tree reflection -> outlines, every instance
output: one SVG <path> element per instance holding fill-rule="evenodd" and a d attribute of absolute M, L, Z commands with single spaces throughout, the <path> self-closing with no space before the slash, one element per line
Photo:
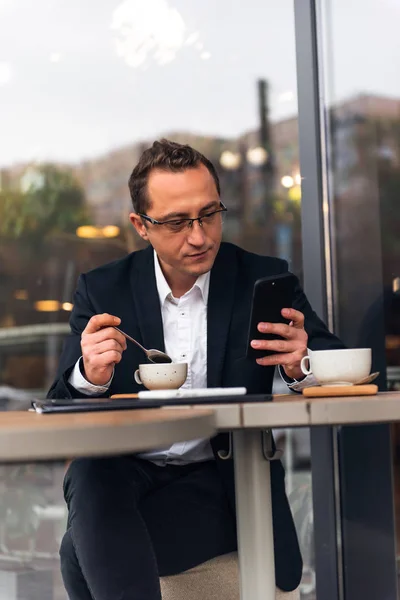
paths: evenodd
<path fill-rule="evenodd" d="M 74 233 L 77 227 L 90 222 L 89 212 L 85 203 L 85 193 L 70 171 L 61 169 L 51 163 L 29 170 L 22 179 L 20 189 L 6 188 L 0 191 L 0 234 L 6 239 L 17 239 L 24 236 L 24 244 L 37 246 L 42 244 L 48 235 L 62 233 Z"/>

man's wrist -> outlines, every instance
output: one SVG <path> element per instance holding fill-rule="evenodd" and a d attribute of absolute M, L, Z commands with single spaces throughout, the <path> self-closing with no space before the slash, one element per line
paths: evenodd
<path fill-rule="evenodd" d="M 286 380 L 287 379 L 289 383 L 292 382 L 300 382 L 304 380 L 306 376 L 299 368 L 299 370 L 295 369 L 290 369 L 286 370 L 284 366 L 282 366 L 281 369 L 281 373 L 282 377 Z"/>
<path fill-rule="evenodd" d="M 299 382 L 300 381 L 296 379 L 287 375 L 283 368 L 280 366 L 279 365 L 278 369 L 282 380 L 289 386 L 291 386 L 291 385 Z"/>
<path fill-rule="evenodd" d="M 282 379 L 287 385 L 290 390 L 297 392 L 301 392 L 305 388 L 314 386 L 318 384 L 313 374 L 305 375 L 305 377 L 302 373 L 302 378 L 297 380 L 289 377 L 285 372 L 281 364 L 278 369 Z"/>
<path fill-rule="evenodd" d="M 97 385 L 92 383 L 86 378 L 84 368 L 82 364 L 84 359 L 81 356 L 75 365 L 75 366 L 69 378 L 68 383 L 76 390 L 80 393 L 87 395 L 103 394 L 107 392 L 111 384 L 114 374 L 113 373 L 109 381 L 104 385 Z"/>
<path fill-rule="evenodd" d="M 113 378 L 114 372 L 114 368 L 111 377 L 106 376 L 106 381 L 95 381 L 93 377 L 87 374 L 86 370 L 85 369 L 84 360 L 82 356 L 79 362 L 79 369 L 82 376 L 85 380 L 85 381 L 91 385 L 98 387 L 107 388 L 109 387 Z"/>

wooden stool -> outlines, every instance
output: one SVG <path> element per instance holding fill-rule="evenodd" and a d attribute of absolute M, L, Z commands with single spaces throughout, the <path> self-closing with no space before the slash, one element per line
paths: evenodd
<path fill-rule="evenodd" d="M 230 553 L 212 559 L 178 575 L 164 577 L 160 578 L 162 597 L 163 600 L 240 600 L 239 595 L 239 575 L 238 568 L 237 553 Z M 300 600 L 299 588 L 291 592 L 283 592 L 277 588 L 276 595 L 276 600 Z"/>

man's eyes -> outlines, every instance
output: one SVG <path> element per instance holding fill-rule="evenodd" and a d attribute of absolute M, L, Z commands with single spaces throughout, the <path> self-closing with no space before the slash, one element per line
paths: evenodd
<path fill-rule="evenodd" d="M 167 221 L 169 222 L 167 223 L 173 226 L 179 226 L 184 224 L 188 222 L 190 220 L 188 219 L 185 219 L 181 220 Z"/>
<path fill-rule="evenodd" d="M 192 222 L 192 219 L 188 218 L 184 218 L 186 219 L 173 220 L 169 220 L 165 222 L 163 222 L 173 228 L 177 228 L 182 227 L 186 225 L 191 222 Z M 211 219 L 218 211 L 215 210 L 208 212 L 201 215 L 196 219 L 194 220 L 202 219 L 200 220 L 207 219 Z"/>

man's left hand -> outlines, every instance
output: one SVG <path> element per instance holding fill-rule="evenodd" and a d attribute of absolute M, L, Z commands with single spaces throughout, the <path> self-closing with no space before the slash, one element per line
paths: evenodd
<path fill-rule="evenodd" d="M 300 368 L 300 363 L 302 358 L 307 355 L 307 348 L 308 336 L 304 328 L 304 315 L 300 312 L 294 309 L 285 309 L 282 310 L 282 316 L 290 320 L 290 324 L 274 323 L 258 323 L 258 330 L 263 333 L 269 333 L 281 336 L 284 339 L 274 340 L 252 340 L 251 345 L 254 349 L 274 351 L 274 354 L 257 359 L 257 363 L 264 366 L 279 365 L 281 364 L 287 376 L 293 379 L 301 379 L 305 377 Z"/>

